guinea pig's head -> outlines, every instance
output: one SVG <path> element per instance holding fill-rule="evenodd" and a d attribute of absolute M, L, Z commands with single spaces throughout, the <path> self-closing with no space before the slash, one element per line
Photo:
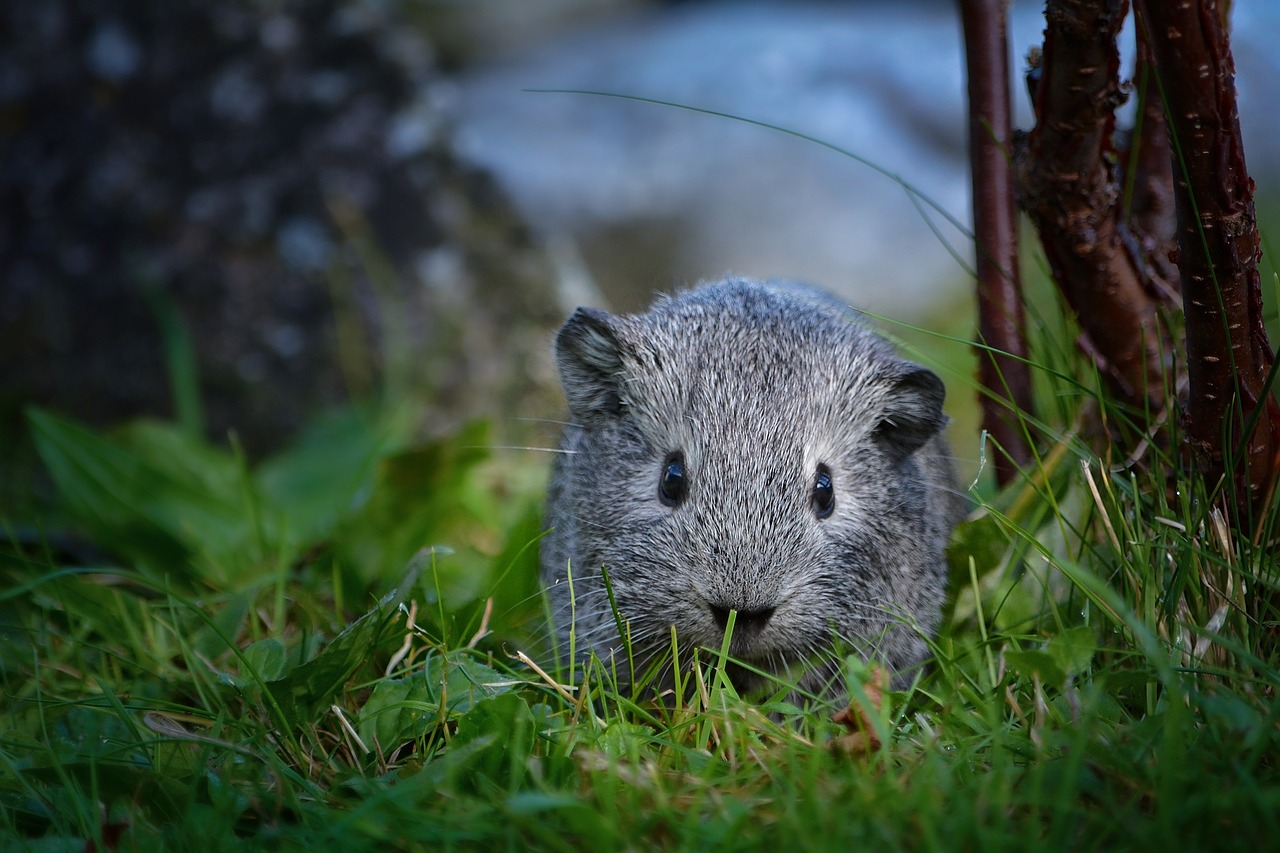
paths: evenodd
<path fill-rule="evenodd" d="M 557 336 L 556 356 L 578 435 L 566 460 L 579 541 L 579 570 L 606 571 L 630 645 L 643 656 L 669 648 L 672 626 L 681 649 L 721 647 L 732 615 L 731 656 L 766 673 L 823 681 L 838 672 L 843 651 L 885 657 L 895 669 L 920 659 L 924 648 L 913 622 L 932 630 L 942 583 L 922 553 L 928 487 L 917 456 L 944 425 L 942 384 L 934 374 L 904 360 L 847 312 L 827 300 L 728 286 L 660 302 L 646 314 L 625 317 L 579 308 Z M 756 679 L 743 669 L 735 679 L 750 686 Z M 597 595 L 594 606 L 613 608 L 606 597 Z M 614 625 L 611 613 L 595 621 Z"/>

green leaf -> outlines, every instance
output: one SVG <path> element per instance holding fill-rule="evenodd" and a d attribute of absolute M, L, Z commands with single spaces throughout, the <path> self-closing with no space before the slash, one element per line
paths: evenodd
<path fill-rule="evenodd" d="M 972 583 L 970 562 L 980 582 L 1003 564 L 1009 544 L 1009 538 L 996 519 L 989 514 L 982 514 L 976 518 L 961 522 L 954 530 L 946 555 L 948 566 L 948 593 L 943 611 L 944 620 L 950 621 L 956 613 L 958 605 L 962 599 L 972 605 L 970 593 Z"/>
<path fill-rule="evenodd" d="M 247 672 L 240 679 L 249 678 L 253 684 L 259 679 L 263 681 L 278 681 L 286 672 L 286 648 L 277 638 L 266 638 L 250 645 L 243 652 L 244 660 L 243 665 L 245 669 L 257 674 L 257 679 L 253 679 Z"/>
<path fill-rule="evenodd" d="M 467 744 L 480 739 L 488 739 L 489 745 L 480 755 L 474 770 L 503 788 L 510 790 L 515 789 L 524 779 L 527 766 L 526 762 L 534 747 L 536 732 L 534 717 L 526 701 L 514 693 L 503 693 L 480 701 L 459 720 L 457 730 L 450 742 L 450 748 Z"/>
<path fill-rule="evenodd" d="M 1046 650 L 1067 677 L 1074 677 L 1086 671 L 1089 667 L 1097 648 L 1097 640 L 1094 630 L 1088 626 L 1078 626 L 1068 629 L 1050 639 L 1046 646 Z"/>
<path fill-rule="evenodd" d="M 655 731 L 650 727 L 644 725 L 619 721 L 610 724 L 595 741 L 594 746 L 602 751 L 610 758 L 616 760 L 636 760 L 642 753 L 642 749 L 653 743 Z"/>
<path fill-rule="evenodd" d="M 253 594 L 247 591 L 237 593 L 227 597 L 221 602 L 221 606 L 213 609 L 211 623 L 207 623 L 202 620 L 191 619 L 190 628 L 193 648 L 208 659 L 214 659 L 227 650 L 229 643 L 234 644 L 249 613 L 253 603 Z"/>
<path fill-rule="evenodd" d="M 983 514 L 971 520 L 962 521 L 954 530 L 947 552 L 947 558 L 952 576 L 959 575 L 958 583 L 969 584 L 969 561 L 972 557 L 979 578 L 998 568 L 1002 563 L 1009 544 L 1009 538 L 996 519 L 991 514 Z"/>
<path fill-rule="evenodd" d="M 314 658 L 298 666 L 282 678 L 268 682 L 267 686 L 271 696 L 283 715 L 285 724 L 296 727 L 315 720 L 318 712 L 328 706 L 355 672 L 369 660 L 388 635 L 388 628 L 397 620 L 396 600 L 402 593 L 394 591 L 381 600 L 375 607 L 342 632 Z M 405 583 L 403 588 L 411 587 L 411 580 Z"/>
<path fill-rule="evenodd" d="M 387 754 L 402 744 L 426 735 L 441 723 L 457 719 L 485 699 L 508 692 L 511 688 L 509 677 L 475 660 L 466 649 L 431 655 L 422 669 L 403 679 L 388 678 L 379 681 L 360 713 L 359 733 L 368 745 L 377 742 Z"/>
<path fill-rule="evenodd" d="M 368 501 L 341 524 L 337 537 L 338 552 L 344 563 L 366 583 L 394 576 L 422 549 L 450 539 L 445 532 L 474 517 L 460 505 L 457 497 L 474 468 L 489 455 L 484 445 L 489 444 L 486 425 L 473 423 L 453 439 L 429 444 L 381 459 L 376 465 Z"/>
<path fill-rule="evenodd" d="M 214 447 L 173 424 L 145 419 L 128 423 L 114 433 L 114 440 L 154 469 L 165 472 L 170 479 L 210 492 L 225 501 L 238 501 L 241 492 L 242 475 L 239 463 L 231 453 Z"/>
<path fill-rule="evenodd" d="M 34 591 L 32 602 L 47 611 L 63 613 L 76 624 L 110 637 L 128 637 L 138 624 L 146 624 L 151 618 L 146 602 L 117 585 L 116 580 L 129 580 L 128 575 L 105 572 L 88 577 L 72 575 L 53 577 Z"/>
<path fill-rule="evenodd" d="M 509 528 L 501 552 L 489 563 L 502 571 L 489 585 L 489 593 L 493 599 L 495 612 L 507 614 L 507 620 L 516 624 L 538 626 L 542 617 L 541 585 L 538 581 L 540 541 L 544 530 L 540 502 L 526 508 Z"/>
<path fill-rule="evenodd" d="M 388 679 L 380 680 L 360 711 L 358 734 L 367 746 L 379 745 L 384 754 L 390 754 L 401 744 L 414 739 L 433 729 L 439 718 L 439 704 L 433 701 L 424 701 L 420 698 L 423 691 L 410 680 Z"/>
<path fill-rule="evenodd" d="M 129 426 L 114 439 L 105 438 L 69 420 L 32 408 L 27 412 L 37 450 L 53 478 L 66 509 L 103 547 L 135 562 L 142 569 L 156 574 L 193 576 L 192 555 L 204 551 L 213 582 L 226 582 L 239 562 L 230 560 L 231 555 L 243 553 L 251 533 L 251 516 L 241 489 L 237 485 L 236 462 L 228 455 L 218 453 L 174 427 L 144 422 Z"/>
<path fill-rule="evenodd" d="M 295 551 L 329 534 L 342 516 L 350 510 L 360 494 L 368 489 L 376 462 L 389 440 L 387 428 L 373 416 L 359 409 L 348 409 L 315 423 L 289 448 L 263 463 L 254 475 L 257 487 L 268 503 L 278 510 L 285 521 L 288 547 Z"/>
<path fill-rule="evenodd" d="M 61 419 L 32 407 L 27 413 L 37 451 L 53 479 L 64 507 L 102 546 L 151 568 L 164 566 L 175 572 L 187 571 L 187 547 L 155 519 L 149 517 L 142 505 L 141 494 L 159 478 L 147 470 L 137 456 L 73 422 Z"/>
<path fill-rule="evenodd" d="M 1060 685 L 1065 683 L 1066 675 L 1053 656 L 1044 651 L 1036 650 L 1017 651 L 1011 650 L 1006 652 L 1004 656 L 1008 665 L 1025 677 L 1039 677 L 1041 681 L 1047 684 Z"/>
<path fill-rule="evenodd" d="M 376 464 L 390 438 L 387 428 L 377 418 L 353 409 L 318 422 L 291 447 L 265 463 L 250 477 L 242 459 L 213 447 L 172 424 L 138 420 L 106 438 L 73 422 L 34 408 L 27 413 L 38 452 L 53 477 L 68 513 L 103 547 L 152 573 L 179 574 L 224 586 L 257 573 L 264 561 L 285 565 L 317 540 L 328 536 L 371 488 Z M 394 465 L 375 513 L 353 527 L 374 541 L 404 546 L 379 549 L 376 577 L 385 578 L 402 569 L 412 552 L 408 536 L 394 534 L 405 523 L 443 518 L 448 481 L 485 454 L 444 443 L 408 455 L 422 463 L 407 472 Z M 425 510 L 422 495 L 438 495 Z M 419 508 L 418 512 L 402 513 L 405 507 Z"/>

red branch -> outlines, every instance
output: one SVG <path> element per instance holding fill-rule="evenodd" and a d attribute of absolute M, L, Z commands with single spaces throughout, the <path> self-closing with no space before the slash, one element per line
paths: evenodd
<path fill-rule="evenodd" d="M 1031 461 L 1031 450 L 1019 425 L 1018 411 L 1032 412 L 1031 383 L 1026 358 L 1025 324 L 1019 272 L 1016 211 L 1008 149 L 1011 132 L 1010 91 L 1006 27 L 1006 4 L 1003 0 L 960 0 L 966 51 L 968 86 L 970 157 L 981 343 L 993 350 L 980 350 L 980 381 L 988 393 L 982 399 L 984 427 L 1008 455 L 996 457 L 996 481 L 1002 485 L 1012 480 L 1019 466 Z"/>
<path fill-rule="evenodd" d="M 1039 78 L 1033 93 L 1036 125 L 1017 154 L 1019 200 L 1037 228 L 1055 280 L 1076 313 L 1085 339 L 1081 342 L 1108 380 L 1119 400 L 1156 412 L 1162 410 L 1166 400 L 1164 374 L 1168 347 L 1135 254 L 1128 249 L 1121 214 L 1113 144 L 1114 110 L 1124 99 L 1118 76 L 1119 58 L 1115 40 L 1127 13 L 1127 0 L 1050 0 L 1046 10 L 1047 27 Z"/>
<path fill-rule="evenodd" d="M 1170 307 L 1181 306 L 1180 274 L 1174 261 L 1177 223 L 1168 131 L 1158 84 L 1154 57 L 1143 29 L 1137 28 L 1137 61 L 1134 84 L 1139 103 L 1138 122 L 1126 151 L 1121 158 L 1126 170 L 1125 182 L 1131 193 L 1125 221 L 1134 241 L 1131 250 L 1135 255 L 1150 296 Z"/>
<path fill-rule="evenodd" d="M 1261 255 L 1253 198 L 1253 183 L 1247 172 L 1239 126 L 1232 57 L 1227 30 L 1214 0 L 1144 1 L 1136 3 L 1138 15 L 1155 54 L 1172 134 L 1176 188 L 1178 258 L 1186 322 L 1189 393 L 1186 422 L 1188 441 L 1200 459 L 1211 485 L 1229 475 L 1241 520 L 1256 517 L 1274 491 L 1280 467 L 1280 408 L 1264 386 L 1274 357 L 1264 328 L 1258 266 Z M 1234 450 L 1243 443 L 1243 460 Z M 1246 436 L 1251 420 L 1257 426 Z"/>

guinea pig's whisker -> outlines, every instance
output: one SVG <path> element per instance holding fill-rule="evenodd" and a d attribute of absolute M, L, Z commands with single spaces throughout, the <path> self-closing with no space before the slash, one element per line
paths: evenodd
<path fill-rule="evenodd" d="M 579 425 L 571 420 L 556 419 L 550 418 L 539 418 L 523 416 L 517 416 L 512 418 L 516 422 L 553 425 L 565 428 L 579 428 Z"/>
<path fill-rule="evenodd" d="M 569 455 L 576 453 L 576 451 L 560 448 L 520 445 L 485 445 L 483 449 L 490 450 L 502 450 L 529 451 L 554 454 Z"/>

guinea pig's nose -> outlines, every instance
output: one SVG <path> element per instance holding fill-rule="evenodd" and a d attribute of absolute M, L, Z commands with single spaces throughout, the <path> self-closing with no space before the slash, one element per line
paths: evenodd
<path fill-rule="evenodd" d="M 750 610 L 738 609 L 735 621 L 735 630 L 757 632 L 763 628 L 776 610 L 775 606 Z M 721 631 L 726 630 L 731 609 L 718 604 L 709 604 L 708 608 Z"/>

